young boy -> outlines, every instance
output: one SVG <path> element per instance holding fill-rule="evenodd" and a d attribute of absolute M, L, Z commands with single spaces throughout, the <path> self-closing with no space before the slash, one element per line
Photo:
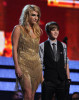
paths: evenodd
<path fill-rule="evenodd" d="M 52 100 L 53 95 L 55 94 L 57 99 L 58 100 L 66 100 L 67 95 L 68 91 L 67 92 L 68 88 L 66 87 L 69 87 L 70 78 L 69 71 L 68 59 L 66 56 L 67 51 L 66 53 L 67 48 L 65 44 L 57 40 L 59 33 L 59 25 L 55 22 L 50 22 L 46 24 L 45 29 L 48 36 L 48 40 L 47 40 L 44 42 L 40 44 L 40 56 L 41 60 L 44 70 L 44 80 L 42 84 L 42 100 Z"/>

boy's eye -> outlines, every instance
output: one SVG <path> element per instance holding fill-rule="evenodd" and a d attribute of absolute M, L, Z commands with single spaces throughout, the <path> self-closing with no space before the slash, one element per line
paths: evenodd
<path fill-rule="evenodd" d="M 54 28 L 50 31 L 60 31 L 58 29 Z"/>
<path fill-rule="evenodd" d="M 55 31 L 55 29 L 50 30 L 53 31 Z"/>

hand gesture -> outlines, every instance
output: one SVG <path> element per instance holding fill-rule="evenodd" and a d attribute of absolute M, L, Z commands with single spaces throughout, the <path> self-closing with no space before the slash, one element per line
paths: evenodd
<path fill-rule="evenodd" d="M 16 76 L 19 78 L 22 78 L 22 72 L 19 66 L 15 69 Z"/>

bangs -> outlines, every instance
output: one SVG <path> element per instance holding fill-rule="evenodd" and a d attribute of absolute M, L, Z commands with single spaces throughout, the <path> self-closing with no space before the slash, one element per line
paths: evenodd
<path fill-rule="evenodd" d="M 59 27 L 56 25 L 50 25 L 49 31 L 50 30 L 56 29 L 59 30 Z"/>
<path fill-rule="evenodd" d="M 32 11 L 34 11 L 38 13 L 40 19 L 41 15 L 40 8 L 36 6 L 32 5 L 31 4 L 29 11 L 30 11 L 30 15 Z"/>

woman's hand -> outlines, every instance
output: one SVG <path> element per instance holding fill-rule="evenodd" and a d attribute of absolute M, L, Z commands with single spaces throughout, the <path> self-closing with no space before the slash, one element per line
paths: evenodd
<path fill-rule="evenodd" d="M 20 68 L 18 66 L 15 70 L 16 75 L 18 78 L 22 78 L 22 72 Z"/>

